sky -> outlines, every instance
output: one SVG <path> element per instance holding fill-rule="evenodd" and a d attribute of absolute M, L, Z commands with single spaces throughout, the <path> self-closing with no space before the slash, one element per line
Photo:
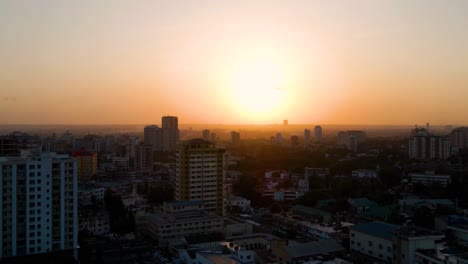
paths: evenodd
<path fill-rule="evenodd" d="M 468 0 L 357 0 L 225 1 L 189 0 L 163 1 L 153 0 L 127 1 L 113 0 L 47 1 L 2 0 L 0 4 L 0 124 L 145 124 L 158 123 L 163 115 L 178 115 L 180 123 L 239 124 L 274 124 L 286 119 L 295 124 L 384 124 L 388 125 L 437 124 L 468 124 Z"/>

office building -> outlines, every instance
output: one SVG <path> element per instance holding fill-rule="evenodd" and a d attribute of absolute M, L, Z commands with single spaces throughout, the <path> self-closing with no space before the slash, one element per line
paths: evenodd
<path fill-rule="evenodd" d="M 225 215 L 225 183 L 226 179 L 225 164 L 226 163 L 225 150 L 221 148 L 217 148 L 214 143 L 201 139 L 193 139 L 178 146 L 176 153 L 176 174 L 175 199 L 179 201 L 186 201 L 203 200 L 203 209 L 211 211 L 219 215 Z"/>
<path fill-rule="evenodd" d="M 210 140 L 210 130 L 208 129 L 206 129 L 202 131 L 202 136 L 203 140 L 208 141 Z"/>
<path fill-rule="evenodd" d="M 78 180 L 80 181 L 84 181 L 91 180 L 97 173 L 97 154 L 92 152 L 87 151 L 84 147 L 79 150 L 73 153 L 73 157 L 76 158 L 78 171 L 77 170 L 78 176 Z"/>
<path fill-rule="evenodd" d="M 431 133 L 425 128 L 416 128 L 412 130 L 412 132 L 409 141 L 409 155 L 410 159 L 421 160 L 440 160 L 449 158 L 451 154 L 451 146 L 449 137 L 436 135 Z"/>
<path fill-rule="evenodd" d="M 154 125 L 149 125 L 144 128 L 144 143 L 152 146 L 152 150 L 155 151 L 160 151 L 162 150 L 162 146 L 161 140 L 162 142 L 161 130 L 158 126 Z"/>
<path fill-rule="evenodd" d="M 315 126 L 314 131 L 314 140 L 317 144 L 318 143 L 322 142 L 322 130 L 321 126 Z"/>
<path fill-rule="evenodd" d="M 174 152 L 179 141 L 179 139 L 178 118 L 175 116 L 163 116 L 162 119 L 162 151 L 169 152 Z"/>
<path fill-rule="evenodd" d="M 0 187 L 2 195 L 0 197 L 0 239 L 0 258 L 45 253 L 64 250 L 76 250 L 78 246 L 78 223 L 77 206 L 78 202 L 77 179 L 78 165 L 75 159 L 66 155 L 58 155 L 54 153 L 45 153 L 38 155 L 11 157 L 0 157 Z"/>
<path fill-rule="evenodd" d="M 311 131 L 309 129 L 305 129 L 304 132 L 304 142 L 305 146 L 306 146 L 310 145 L 311 141 Z"/>
<path fill-rule="evenodd" d="M 231 131 L 231 143 L 234 145 L 239 145 L 240 143 L 240 133 L 235 131 Z"/>

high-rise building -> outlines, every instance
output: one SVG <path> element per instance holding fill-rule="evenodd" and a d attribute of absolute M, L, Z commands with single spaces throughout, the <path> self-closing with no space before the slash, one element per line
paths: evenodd
<path fill-rule="evenodd" d="M 231 143 L 234 145 L 239 145 L 240 143 L 240 133 L 235 131 L 231 131 Z"/>
<path fill-rule="evenodd" d="M 193 139 L 179 145 L 176 151 L 176 172 L 175 199 L 179 201 L 203 201 L 203 209 L 213 212 L 219 215 L 225 215 L 225 189 L 226 173 L 225 166 L 226 162 L 225 153 L 225 149 L 217 148 L 214 143 L 201 139 Z"/>
<path fill-rule="evenodd" d="M 144 128 L 144 143 L 152 146 L 152 150 L 155 151 L 161 151 L 162 149 L 161 143 L 162 139 L 161 134 L 161 130 L 158 126 L 154 125 L 149 125 Z"/>
<path fill-rule="evenodd" d="M 341 145 L 345 145 L 347 149 L 352 151 L 356 153 L 358 146 L 365 142 L 366 135 L 364 131 L 358 130 L 349 130 L 347 131 L 340 131 L 338 134 L 338 144 Z"/>
<path fill-rule="evenodd" d="M 174 116 L 163 116 L 162 119 L 162 150 L 166 152 L 171 152 L 175 151 L 177 145 L 179 141 L 179 140 L 178 117 Z"/>
<path fill-rule="evenodd" d="M 144 143 L 140 143 L 136 145 L 135 154 L 134 167 L 136 172 L 141 175 L 148 175 L 152 173 L 153 169 L 153 154 L 152 145 L 151 145 Z"/>
<path fill-rule="evenodd" d="M 58 155 L 54 153 L 44 153 L 39 155 L 8 157 L 0 157 L 0 188 L 1 192 L 0 199 L 0 240 L 0 258 L 44 253 L 65 250 L 77 250 L 78 244 L 78 220 L 77 207 L 78 203 L 77 180 L 77 161 L 67 155 Z"/>
<path fill-rule="evenodd" d="M 320 143 L 322 140 L 322 130 L 321 126 L 315 126 L 314 131 L 314 140 L 316 143 Z"/>
<path fill-rule="evenodd" d="M 84 147 L 79 150 L 73 153 L 73 157 L 75 157 L 77 161 L 77 169 L 78 179 L 81 181 L 91 180 L 93 176 L 97 175 L 97 154 L 92 152 L 87 151 Z"/>
<path fill-rule="evenodd" d="M 283 121 L 283 125 L 288 125 L 288 120 L 286 119 L 284 120 Z"/>
<path fill-rule="evenodd" d="M 210 130 L 208 129 L 206 129 L 202 131 L 202 138 L 207 141 L 211 140 L 210 139 Z"/>
<path fill-rule="evenodd" d="M 304 143 L 306 146 L 310 145 L 311 141 L 311 131 L 309 129 L 305 129 L 304 132 Z"/>
<path fill-rule="evenodd" d="M 213 133 L 213 131 L 210 135 L 210 141 L 215 143 L 216 141 L 216 133 Z"/>
<path fill-rule="evenodd" d="M 18 139 L 15 138 L 11 136 L 0 136 L 0 157 L 5 156 L 16 156 L 20 154 L 20 148 Z"/>
<path fill-rule="evenodd" d="M 449 136 L 450 138 L 451 146 L 457 150 L 457 151 L 464 148 L 468 148 L 468 127 L 459 127 L 452 130 Z"/>
<path fill-rule="evenodd" d="M 296 146 L 299 145 L 299 137 L 296 135 L 292 135 L 291 138 L 291 143 L 294 148 Z"/>
<path fill-rule="evenodd" d="M 446 159 L 450 157 L 451 151 L 451 146 L 449 137 L 436 135 L 428 132 L 428 130 L 424 128 L 416 128 L 412 130 L 409 142 L 409 155 L 410 159 L 425 160 L 431 160 Z"/>
<path fill-rule="evenodd" d="M 282 134 L 281 133 L 277 133 L 276 136 L 276 143 L 281 144 L 282 142 Z"/>

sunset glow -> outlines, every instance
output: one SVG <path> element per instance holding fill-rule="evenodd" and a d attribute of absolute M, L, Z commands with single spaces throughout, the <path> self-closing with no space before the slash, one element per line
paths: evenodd
<path fill-rule="evenodd" d="M 315 1 L 299 0 L 291 2 L 279 1 L 185 1 L 181 2 L 161 1 L 122 2 L 106 1 L 78 1 L 68 2 L 52 1 L 1 1 L 0 6 L 0 124 L 59 124 L 72 122 L 78 124 L 143 124 L 153 122 L 155 116 L 170 115 L 180 116 L 180 123 L 237 123 L 274 124 L 288 118 L 291 123 L 352 124 L 410 124 L 430 122 L 434 124 L 468 124 L 468 116 L 457 114 L 468 112 L 468 68 L 467 1 L 418 0 L 414 1 Z"/>

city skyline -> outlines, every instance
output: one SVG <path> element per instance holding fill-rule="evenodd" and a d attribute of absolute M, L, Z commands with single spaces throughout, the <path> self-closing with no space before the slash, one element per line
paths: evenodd
<path fill-rule="evenodd" d="M 468 95 L 468 51 L 467 19 L 468 1 L 348 1 L 297 1 L 293 2 L 271 1 L 236 2 L 194 1 L 175 2 L 155 1 L 131 2 L 87 1 L 68 3 L 57 1 L 32 2 L 24 1 L 4 1 L 0 3 L 0 58 L 0 124 L 152 124 L 159 116 L 168 115 L 179 116 L 181 124 L 196 123 L 223 124 L 275 124 L 287 119 L 296 124 L 379 124 L 383 125 L 422 124 L 468 124 L 468 118 L 462 115 L 468 108 L 463 99 Z"/>

